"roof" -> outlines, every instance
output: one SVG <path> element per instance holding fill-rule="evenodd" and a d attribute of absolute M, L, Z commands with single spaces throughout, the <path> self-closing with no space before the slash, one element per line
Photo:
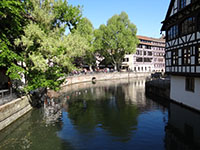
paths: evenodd
<path fill-rule="evenodd" d="M 148 37 L 146 36 L 137 35 L 137 38 L 140 39 L 151 41 L 158 42 L 165 42 L 164 35 L 163 35 L 159 38 Z"/>
<path fill-rule="evenodd" d="M 164 21 L 162 21 L 163 25 L 161 29 L 162 32 L 163 30 L 164 32 L 165 22 L 170 16 L 171 11 L 174 4 L 175 0 L 171 0 L 167 13 Z"/>

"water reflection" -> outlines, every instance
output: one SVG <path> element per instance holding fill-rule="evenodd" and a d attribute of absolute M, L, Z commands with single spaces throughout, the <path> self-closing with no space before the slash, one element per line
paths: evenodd
<path fill-rule="evenodd" d="M 177 150 L 195 150 L 200 149 L 200 113 L 181 106 L 174 103 L 171 103 L 170 105 L 169 116 L 169 121 L 167 126 L 166 127 L 166 150 L 176 149 Z"/>
<path fill-rule="evenodd" d="M 44 111 L 42 110 L 33 110 L 33 111 L 29 113 L 7 128 L 0 133 L 0 150 L 40 150 L 38 149 L 45 150 L 60 150 L 65 149 L 65 150 L 69 149 L 72 150 L 73 148 L 70 143 L 66 141 L 64 142 L 58 138 L 57 133 L 57 131 L 61 130 L 62 126 L 62 122 L 58 123 L 59 122 L 49 125 L 51 124 L 45 124 L 48 123 L 44 119 Z"/>
<path fill-rule="evenodd" d="M 45 99 L 44 104 L 43 113 L 44 111 L 43 116 L 44 114 L 43 120 L 45 121 L 46 125 L 48 125 L 53 124 L 57 122 L 61 119 L 62 113 L 62 103 L 60 99 L 50 98 L 49 97 Z"/>
<path fill-rule="evenodd" d="M 82 95 L 78 95 L 78 97 L 72 97 L 68 102 L 69 107 L 68 112 L 68 117 L 73 120 L 74 125 L 76 125 L 76 128 L 81 132 L 93 132 L 96 128 L 96 126 L 104 129 L 109 132 L 111 136 L 123 137 L 121 139 L 121 140 L 126 141 L 130 140 L 131 136 L 130 131 L 135 129 L 137 125 L 137 117 L 139 112 L 138 111 L 136 106 L 134 105 L 129 105 L 124 101 L 125 93 L 125 92 L 120 84 L 120 86 L 118 85 L 119 86 L 114 86 L 108 87 L 103 90 L 100 88 L 95 88 L 88 90 L 87 94 Z M 100 93 L 101 90 L 101 94 L 93 94 L 96 93 Z"/>
<path fill-rule="evenodd" d="M 153 101 L 145 97 L 144 89 L 145 79 L 134 79 L 130 80 L 102 81 L 95 84 L 89 83 L 78 84 L 64 88 L 60 91 L 60 97 L 54 98 L 49 98 L 45 100 L 44 108 L 40 110 L 34 110 L 5 130 L 0 133 L 0 150 L 22 149 L 39 150 L 37 149 L 60 150 L 70 150 L 74 149 L 89 150 L 120 149 L 124 150 L 135 149 L 135 150 L 144 149 L 152 150 L 157 149 L 161 150 L 165 149 L 164 145 L 165 133 L 165 126 L 167 125 L 168 117 L 168 110 L 164 107 Z"/>
<path fill-rule="evenodd" d="M 166 125 L 168 116 L 167 109 L 161 106 L 150 99 L 146 99 L 144 91 L 145 79 L 141 80 L 133 80 L 131 83 L 129 80 L 107 81 L 98 82 L 94 85 L 86 84 L 81 88 L 79 84 L 79 91 L 76 91 L 72 86 L 71 91 L 66 92 L 62 91 L 62 98 L 66 101 L 64 105 L 66 109 L 63 113 L 63 127 L 59 134 L 60 138 L 64 140 L 69 141 L 78 149 L 84 149 L 85 145 L 87 145 L 87 149 L 132 149 L 132 145 L 137 149 L 145 148 L 148 149 L 156 149 L 154 148 L 164 149 L 164 125 Z"/>

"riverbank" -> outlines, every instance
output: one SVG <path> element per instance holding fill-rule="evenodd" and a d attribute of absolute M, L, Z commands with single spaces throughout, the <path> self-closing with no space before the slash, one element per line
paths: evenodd
<path fill-rule="evenodd" d="M 138 78 L 145 77 L 143 78 L 150 77 L 151 73 L 145 73 L 129 72 L 114 72 L 112 73 L 101 73 L 93 74 L 89 74 L 78 76 L 71 76 L 66 79 L 62 86 L 63 87 L 69 85 L 81 83 L 86 82 L 91 82 L 106 80 L 114 80 L 119 79 L 134 78 Z"/>
<path fill-rule="evenodd" d="M 8 126 L 15 121 L 31 110 L 32 108 L 29 102 L 29 96 L 25 96 L 20 98 L 19 98 L 5 104 L 1 106 L 0 107 L 0 130 L 1 130 Z"/>

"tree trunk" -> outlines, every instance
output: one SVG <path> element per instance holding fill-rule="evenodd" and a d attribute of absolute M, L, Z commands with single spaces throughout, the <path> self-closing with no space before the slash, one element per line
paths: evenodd
<path fill-rule="evenodd" d="M 116 71 L 120 71 L 120 64 L 119 63 L 115 63 L 114 66 L 114 70 Z"/>
<path fill-rule="evenodd" d="M 92 65 L 89 65 L 89 69 L 92 73 L 93 72 Z"/>
<path fill-rule="evenodd" d="M 114 70 L 117 71 L 117 67 L 118 68 L 116 63 L 115 65 L 114 63 Z"/>

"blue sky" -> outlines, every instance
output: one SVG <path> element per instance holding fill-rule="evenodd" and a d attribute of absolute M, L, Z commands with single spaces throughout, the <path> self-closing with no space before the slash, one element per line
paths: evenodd
<path fill-rule="evenodd" d="M 138 32 L 137 34 L 152 37 L 157 37 L 157 38 L 161 36 L 160 33 L 161 23 L 164 19 L 170 2 L 170 0 L 68 0 L 68 3 L 73 5 L 75 6 L 79 5 L 83 6 L 83 16 L 88 18 L 92 23 L 94 27 L 94 28 L 98 28 L 101 24 L 106 24 L 107 20 L 113 16 L 115 14 L 119 14 L 123 11 L 124 11 L 128 14 L 129 18 L 133 24 L 134 23 L 137 26 Z"/>

